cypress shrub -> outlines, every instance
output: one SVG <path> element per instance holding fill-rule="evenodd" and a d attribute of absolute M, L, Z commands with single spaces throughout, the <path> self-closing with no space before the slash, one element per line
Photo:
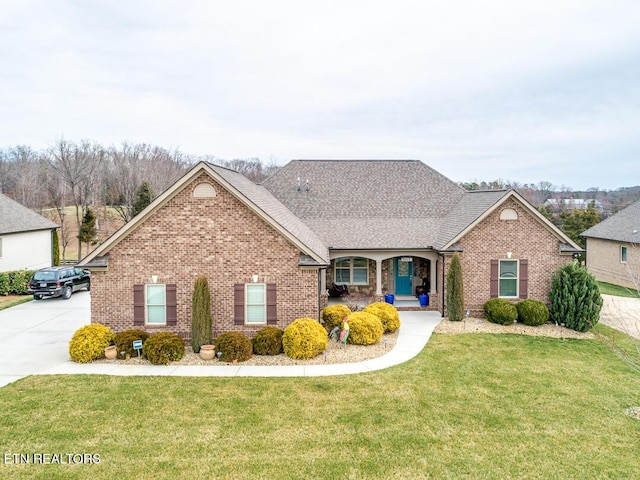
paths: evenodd
<path fill-rule="evenodd" d="M 586 268 L 579 266 L 575 261 L 560 268 L 553 274 L 550 295 L 550 301 L 551 305 L 550 312 L 551 319 L 558 324 L 562 324 L 577 331 L 585 332 L 598 323 L 603 301 L 594 277 Z"/>
<path fill-rule="evenodd" d="M 59 266 L 60 264 L 60 252 L 59 239 L 57 231 L 57 229 L 53 229 L 52 232 L 53 266 Z"/>
<path fill-rule="evenodd" d="M 201 345 L 211 344 L 212 336 L 212 321 L 210 301 L 210 293 L 207 278 L 201 275 L 195 279 L 192 301 L 191 343 L 194 353 L 199 353 Z"/>
<path fill-rule="evenodd" d="M 458 253 L 457 252 L 453 255 L 446 279 L 446 305 L 448 317 L 450 321 L 461 321 L 464 316 L 464 299 L 463 286 L 462 269 Z"/>

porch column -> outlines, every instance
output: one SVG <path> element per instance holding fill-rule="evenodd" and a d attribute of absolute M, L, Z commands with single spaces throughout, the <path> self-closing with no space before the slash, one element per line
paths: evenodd
<path fill-rule="evenodd" d="M 376 260 L 376 295 L 382 295 L 382 261 L 380 260 Z"/>
<path fill-rule="evenodd" d="M 437 278 L 438 262 L 440 261 L 436 261 L 430 260 L 431 264 L 430 273 L 430 278 L 431 294 L 436 294 L 437 292 Z"/>
<path fill-rule="evenodd" d="M 320 278 L 320 289 L 321 295 L 326 295 L 327 293 L 327 287 L 326 276 L 327 270 L 325 269 L 321 269 L 319 270 Z"/>

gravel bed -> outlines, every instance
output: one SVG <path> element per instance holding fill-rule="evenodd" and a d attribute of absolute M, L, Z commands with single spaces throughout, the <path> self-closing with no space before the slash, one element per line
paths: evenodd
<path fill-rule="evenodd" d="M 381 341 L 376 344 L 366 346 L 349 344 L 345 345 L 330 339 L 326 353 L 308 360 L 295 360 L 283 354 L 272 356 L 253 355 L 249 360 L 238 363 L 242 365 L 271 366 L 305 365 L 350 363 L 359 362 L 379 357 L 391 350 L 395 345 L 398 335 L 398 331 L 383 335 Z M 200 365 L 204 366 L 219 365 L 232 365 L 227 362 L 221 362 L 216 358 L 212 360 L 202 360 L 198 354 L 194 354 L 190 346 L 186 346 L 184 357 L 179 361 L 170 363 L 173 365 Z M 122 359 L 109 360 L 103 359 L 97 360 L 93 363 L 104 363 L 130 365 L 151 365 L 148 360 L 135 357 L 126 360 Z"/>
<path fill-rule="evenodd" d="M 521 323 L 516 323 L 509 325 L 505 325 L 495 324 L 479 318 L 471 318 L 458 322 L 452 322 L 447 319 L 443 319 L 433 332 L 450 334 L 471 333 L 502 333 L 521 334 L 535 336 L 541 336 L 557 338 L 593 339 L 596 336 L 589 332 L 582 333 L 562 326 L 549 323 L 538 326 L 528 326 Z"/>

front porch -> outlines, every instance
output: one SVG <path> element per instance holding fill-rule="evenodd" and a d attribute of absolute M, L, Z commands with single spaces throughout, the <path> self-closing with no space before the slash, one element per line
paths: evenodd
<path fill-rule="evenodd" d="M 327 306 L 341 304 L 348 306 L 352 310 L 361 309 L 372 303 L 379 301 L 384 301 L 384 299 L 377 296 L 367 295 L 359 295 L 358 294 L 339 297 L 327 297 Z M 418 298 L 410 295 L 401 295 L 397 296 L 394 296 L 393 306 L 399 311 L 437 311 L 438 309 L 429 302 L 429 306 L 423 307 L 421 306 Z"/>

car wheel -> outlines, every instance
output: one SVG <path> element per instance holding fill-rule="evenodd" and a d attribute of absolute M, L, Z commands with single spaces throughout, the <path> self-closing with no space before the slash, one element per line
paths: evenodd
<path fill-rule="evenodd" d="M 35 294 L 34 296 L 33 296 L 35 300 L 40 300 L 42 299 L 42 295 Z"/>
<path fill-rule="evenodd" d="M 71 297 L 72 293 L 72 287 L 70 286 L 66 286 L 63 291 L 62 296 L 63 299 L 67 300 Z"/>
<path fill-rule="evenodd" d="M 87 284 L 86 290 L 87 288 L 87 291 L 90 291 L 91 287 L 91 285 L 89 281 Z"/>

